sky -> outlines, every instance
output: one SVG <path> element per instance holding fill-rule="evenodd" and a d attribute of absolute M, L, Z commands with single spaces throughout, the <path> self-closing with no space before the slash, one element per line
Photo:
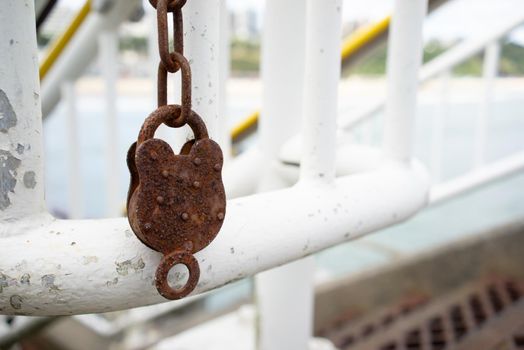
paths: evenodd
<path fill-rule="evenodd" d="M 524 16 L 524 0 L 455 0 L 443 6 L 426 19 L 424 35 L 426 39 L 437 38 L 444 40 L 453 40 L 459 37 L 467 37 L 473 35 L 481 35 L 493 27 L 505 21 L 511 16 Z M 391 13 L 394 0 L 343 0 L 343 22 L 364 21 L 371 22 L 376 21 Z M 244 11 L 251 9 L 262 15 L 265 1 L 261 0 L 227 0 L 232 11 Z M 518 29 L 512 35 L 512 39 L 524 45 L 524 29 Z M 74 8 L 80 7 L 84 0 L 61 0 L 62 4 Z"/>

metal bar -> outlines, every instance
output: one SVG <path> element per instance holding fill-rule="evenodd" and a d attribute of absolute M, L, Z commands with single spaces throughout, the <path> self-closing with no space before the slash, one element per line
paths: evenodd
<path fill-rule="evenodd" d="M 190 63 L 192 70 L 192 88 L 193 108 L 205 121 L 210 136 L 214 139 L 219 139 L 219 77 L 220 43 L 219 39 L 220 25 L 220 0 L 193 0 L 187 2 L 183 9 L 184 19 L 184 28 L 185 54 Z"/>
<path fill-rule="evenodd" d="M 47 0 L 36 0 L 34 1 L 35 17 L 38 17 L 45 6 L 47 2 Z"/>
<path fill-rule="evenodd" d="M 87 0 L 68 26 L 65 32 L 52 43 L 51 47 L 46 56 L 43 60 L 40 69 L 40 79 L 44 79 L 49 71 L 53 66 L 68 44 L 76 33 L 80 27 L 84 22 L 88 15 L 91 10 L 91 0 Z"/>
<path fill-rule="evenodd" d="M 524 152 L 522 152 L 509 156 L 503 159 L 484 166 L 478 170 L 472 171 L 471 173 L 464 175 L 440 185 L 433 187 L 431 190 L 430 200 L 431 204 L 442 202 L 458 195 L 472 190 L 495 181 L 499 181 L 524 169 Z"/>
<path fill-rule="evenodd" d="M 281 116 L 282 120 L 289 120 L 291 115 L 300 115 L 300 104 L 303 104 L 302 137 L 303 153 L 301 167 L 301 183 L 313 182 L 317 184 L 331 183 L 335 177 L 336 124 L 337 112 L 337 93 L 340 74 L 339 53 L 341 38 L 341 10 L 342 4 L 340 0 L 309 0 L 305 2 L 306 8 L 305 73 L 303 80 L 304 84 L 304 98 L 295 106 L 296 111 L 287 111 L 294 114 Z M 258 348 L 262 350 L 269 349 L 307 349 L 312 333 L 315 261 L 312 256 L 274 270 L 264 273 L 257 277 L 257 298 L 259 309 L 259 325 Z M 286 86 L 290 89 L 296 88 L 292 84 L 301 84 L 301 79 L 289 82 Z M 287 60 L 293 61 L 289 51 L 284 51 Z M 289 26 L 289 21 L 281 21 L 283 25 Z M 295 17 L 299 16 L 294 5 Z"/>
<path fill-rule="evenodd" d="M 70 219 L 79 219 L 83 217 L 82 192 L 82 173 L 80 169 L 80 161 L 79 140 L 77 120 L 78 118 L 76 99 L 75 82 L 64 82 L 62 85 L 62 95 L 64 99 L 66 110 L 67 149 L 68 157 L 68 182 L 69 204 L 69 211 L 68 215 Z"/>
<path fill-rule="evenodd" d="M 115 165 L 118 164 L 118 140 L 117 111 L 116 107 L 117 97 L 116 87 L 118 76 L 118 40 L 116 30 L 109 29 L 102 32 L 99 37 L 99 55 L 105 90 L 105 114 L 106 138 L 105 147 L 106 177 L 106 216 L 111 217 L 120 216 L 121 212 L 121 205 L 119 193 L 119 173 L 115 169 Z"/>
<path fill-rule="evenodd" d="M 351 56 L 355 54 L 365 46 L 388 31 L 391 19 L 391 16 L 386 16 L 378 22 L 359 28 L 353 33 L 343 42 L 341 55 L 342 61 L 347 60 Z"/>
<path fill-rule="evenodd" d="M 432 183 L 435 184 L 441 181 L 442 175 L 442 166 L 443 144 L 444 131 L 448 110 L 448 95 L 451 73 L 450 71 L 446 71 L 440 75 L 439 97 L 438 105 L 435 109 L 435 111 L 432 116 L 431 139 L 431 155 L 430 159 L 431 165 Z"/>
<path fill-rule="evenodd" d="M 356 55 L 368 44 L 381 36 L 386 34 L 388 29 L 391 17 L 388 16 L 377 22 L 358 29 L 347 37 L 342 44 L 341 55 L 342 62 L 346 61 Z M 255 111 L 232 128 L 231 135 L 232 142 L 237 142 L 248 133 L 252 130 L 255 130 L 260 116 L 260 111 Z"/>
<path fill-rule="evenodd" d="M 49 70 L 42 81 L 42 114 L 45 119 L 48 116 L 60 100 L 60 87 L 63 81 L 69 80 L 74 81 L 89 67 L 89 64 L 96 56 L 98 48 L 96 37 L 104 30 L 108 30 L 116 28 L 133 13 L 141 3 L 139 0 L 115 0 L 110 8 L 104 13 L 95 12 L 91 11 L 83 24 L 65 47 L 60 55 L 57 55 L 56 61 Z"/>
<path fill-rule="evenodd" d="M 42 129 L 39 92 L 36 34 L 34 29 L 35 17 L 34 1 L 5 0 L 0 13 L 0 31 L 4 40 L 0 40 L 0 219 L 2 226 L 0 237 L 23 232 L 26 227 L 38 222 L 31 222 L 30 217 L 44 213 L 44 194 Z M 14 225 L 14 232 L 6 229 L 10 224 Z M 19 223 L 24 218 L 24 224 Z"/>
<path fill-rule="evenodd" d="M 388 88 L 384 126 L 384 151 L 389 155 L 397 159 L 407 162 L 411 156 L 413 126 L 415 119 L 417 103 L 418 77 L 418 72 L 422 59 L 422 35 L 423 23 L 427 9 L 428 0 L 395 0 L 395 4 L 389 39 L 387 65 L 387 84 Z"/>
<path fill-rule="evenodd" d="M 498 72 L 500 53 L 500 45 L 498 41 L 494 41 L 486 47 L 484 58 L 483 73 L 483 81 L 484 85 L 480 105 L 479 113 L 476 120 L 475 129 L 475 142 L 474 165 L 477 169 L 484 164 L 486 156 L 488 121 L 493 100 L 494 88 Z"/>
<path fill-rule="evenodd" d="M 228 11 L 227 1 L 220 1 L 220 27 L 219 40 L 220 44 L 219 51 L 219 66 L 220 70 L 219 75 L 219 101 L 218 113 L 219 143 L 222 148 L 225 162 L 229 161 L 231 157 L 232 141 L 230 134 L 228 119 L 228 102 L 227 89 L 230 72 L 230 62 L 231 58 L 230 51 L 230 45 L 231 39 L 229 9 Z"/>
<path fill-rule="evenodd" d="M 286 140 L 299 131 L 302 107 L 304 72 L 305 32 L 306 1 L 300 0 L 267 0 L 265 10 L 262 58 L 262 80 L 264 88 L 263 93 L 262 113 L 259 122 L 259 138 L 257 147 L 260 155 L 259 162 L 265 165 L 260 171 L 258 178 L 258 192 L 273 190 L 287 186 L 275 172 L 275 167 L 281 147 Z M 309 297 L 307 293 L 295 294 L 307 277 L 301 261 L 257 275 L 255 279 L 255 291 L 259 317 L 257 343 L 258 349 L 293 349 L 305 348 L 310 334 L 309 325 L 310 321 L 309 310 L 303 311 Z"/>
<path fill-rule="evenodd" d="M 48 0 L 44 7 L 42 9 L 39 13 L 36 19 L 36 26 L 37 32 L 39 32 L 42 24 L 43 24 L 57 3 L 57 0 Z"/>
<path fill-rule="evenodd" d="M 55 322 L 61 319 L 60 317 L 16 317 L 14 324 L 9 330 L 7 334 L 0 334 L 0 349 L 11 349 L 14 345 L 23 340 L 33 335 L 37 334 L 45 328 Z"/>
<path fill-rule="evenodd" d="M 338 100 L 338 84 L 340 77 L 340 67 L 338 53 L 341 42 L 341 20 L 342 2 L 338 0 L 323 1 L 319 0 L 308 0 L 306 33 L 307 37 L 306 46 L 304 98 L 304 115 L 302 123 L 302 152 L 300 181 L 319 181 L 323 183 L 328 183 L 334 180 L 335 176 L 336 143 Z"/>
<path fill-rule="evenodd" d="M 306 185 L 250 196 L 228 201 L 228 213 L 221 231 L 213 243 L 195 255 L 201 267 L 199 284 L 193 294 L 198 294 L 224 285 L 231 282 L 302 258 L 327 248 L 406 220 L 425 206 L 429 181 L 424 169 L 417 161 L 408 166 L 393 161 L 363 176 L 338 177 L 329 188 Z M 6 314 L 45 315 L 90 313 L 118 310 L 166 301 L 158 293 L 152 282 L 161 255 L 144 246 L 133 234 L 125 217 L 101 220 L 41 220 L 32 228 L 2 225 L 2 233 L 6 236 L 23 229 L 24 237 L 3 237 L 1 243 L 3 251 L 16 251 L 16 254 L 1 254 L 0 269 L 8 284 L 0 295 L 0 312 Z M 25 275 L 30 276 L 30 283 L 18 283 Z"/>
<path fill-rule="evenodd" d="M 503 36 L 524 22 L 524 14 L 517 11 L 514 17 L 502 22 L 500 25 L 494 28 L 486 35 L 473 38 L 445 52 L 423 66 L 420 70 L 418 77 L 420 84 L 424 83 L 432 78 L 453 67 L 463 62 L 483 50 L 487 43 Z M 346 130 L 351 129 L 374 114 L 382 110 L 384 106 L 385 100 L 379 100 L 374 103 L 364 108 L 358 113 L 354 113 L 343 119 L 339 122 L 340 127 Z"/>

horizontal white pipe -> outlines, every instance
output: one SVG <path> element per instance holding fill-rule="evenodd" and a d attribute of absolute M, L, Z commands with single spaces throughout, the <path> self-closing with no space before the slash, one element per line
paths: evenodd
<path fill-rule="evenodd" d="M 129 18 L 140 5 L 140 1 L 136 0 L 116 0 L 107 13 L 101 13 L 92 11 L 86 19 L 43 80 L 42 83 L 42 112 L 44 119 L 49 115 L 60 100 L 60 86 L 65 81 L 74 81 L 80 77 L 96 56 L 98 48 L 96 37 L 104 30 L 116 30 L 121 23 Z"/>
<path fill-rule="evenodd" d="M 405 220 L 425 206 L 427 199 L 429 180 L 424 168 L 417 163 L 406 165 L 385 161 L 380 169 L 364 174 L 359 174 L 337 179 L 332 186 L 312 187 L 301 186 L 228 201 L 228 213 L 221 232 L 207 248 L 196 254 L 201 270 L 200 280 L 194 294 L 201 293 L 257 273 L 301 258 L 329 247 Z M 155 290 L 153 277 L 161 256 L 140 243 L 130 229 L 126 219 L 120 218 L 101 220 L 49 220 L 36 222 L 32 228 L 8 227 L 1 226 L 0 231 L 20 229 L 19 236 L 3 238 L 1 242 L 2 250 L 10 254 L 0 254 L 2 289 L 0 296 L 0 314 L 38 315 L 80 314 L 119 310 L 166 301 Z"/>
<path fill-rule="evenodd" d="M 267 165 L 262 162 L 262 155 L 258 146 L 253 146 L 225 164 L 222 175 L 227 198 L 230 199 L 236 198 L 253 194 L 256 192 L 260 174 Z"/>
<path fill-rule="evenodd" d="M 517 11 L 514 17 L 494 28 L 491 32 L 484 36 L 475 37 L 457 45 L 422 66 L 419 72 L 419 85 L 429 80 L 465 61 L 483 50 L 485 46 L 494 40 L 502 37 L 522 23 L 524 22 L 524 11 Z M 339 121 L 340 128 L 347 130 L 352 128 L 381 110 L 384 106 L 385 102 L 385 97 L 362 109 L 362 110 Z"/>
<path fill-rule="evenodd" d="M 477 188 L 495 181 L 501 180 L 518 172 L 524 170 L 524 151 L 510 156 L 503 159 L 482 167 L 470 173 L 436 186 L 431 189 L 430 200 L 430 204 L 436 204 L 452 198 Z"/>

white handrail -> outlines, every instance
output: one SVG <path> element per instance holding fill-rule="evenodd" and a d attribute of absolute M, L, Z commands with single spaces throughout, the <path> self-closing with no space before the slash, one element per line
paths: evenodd
<path fill-rule="evenodd" d="M 524 152 L 520 152 L 515 154 L 481 167 L 478 169 L 447 182 L 432 187 L 430 197 L 430 204 L 436 204 L 445 201 L 484 185 L 492 183 L 496 181 L 501 180 L 518 172 L 524 170 Z"/>
<path fill-rule="evenodd" d="M 515 12 L 514 17 L 493 28 L 487 35 L 471 38 L 446 51 L 432 60 L 422 66 L 419 73 L 419 83 L 422 84 L 464 62 L 483 50 L 488 45 L 495 40 L 501 38 L 524 22 L 524 11 L 520 10 Z M 340 118 L 339 125 L 340 129 L 348 130 L 354 127 L 376 113 L 382 110 L 385 105 L 385 98 L 378 100 L 371 104 L 364 107 L 357 113 Z"/>
<path fill-rule="evenodd" d="M 329 247 L 405 220 L 426 205 L 429 182 L 424 168 L 416 162 L 408 166 L 394 162 L 384 162 L 381 168 L 368 174 L 340 178 L 329 188 L 308 187 L 302 186 L 228 201 L 228 213 L 220 234 L 207 248 L 196 254 L 201 268 L 200 280 L 194 294 L 205 292 L 231 282 L 309 255 Z M 0 296 L 0 312 L 4 314 L 46 315 L 90 313 L 118 310 L 165 301 L 154 287 L 153 279 L 160 256 L 139 242 L 130 229 L 126 219 L 84 220 L 55 220 L 51 218 L 34 222 L 33 227 L 24 228 L 19 225 L 1 228 L 13 237 L 2 238 L 2 249 L 13 254 L 3 254 L 0 258 L 0 270 L 6 283 Z"/>
<path fill-rule="evenodd" d="M 96 39 L 101 32 L 105 30 L 115 30 L 123 21 L 127 20 L 140 4 L 140 0 L 118 0 L 113 2 L 106 13 L 102 13 L 94 11 L 90 13 L 83 24 L 46 76 L 42 84 L 41 101 L 42 99 L 42 114 L 44 118 L 54 109 L 60 99 L 60 86 L 65 80 L 74 81 L 85 71 L 96 55 L 98 48 Z"/>

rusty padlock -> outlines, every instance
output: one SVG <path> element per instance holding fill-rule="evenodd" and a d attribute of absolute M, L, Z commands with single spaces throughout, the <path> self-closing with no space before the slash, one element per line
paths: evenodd
<path fill-rule="evenodd" d="M 201 118 L 193 110 L 184 120 L 193 129 L 194 139 L 185 143 L 177 156 L 165 141 L 154 138 L 155 131 L 163 123 L 173 127 L 179 127 L 184 124 L 176 124 L 182 108 L 177 105 L 165 105 L 160 107 L 146 119 L 140 131 L 138 139 L 129 149 L 127 161 L 131 176 L 127 205 L 129 222 L 137 237 L 146 245 L 164 255 L 156 271 L 155 284 L 160 294 L 168 299 L 179 299 L 187 295 L 196 287 L 200 273 L 198 262 L 193 255 L 210 244 L 220 230 L 224 219 L 226 207 L 226 198 L 221 176 L 223 161 L 222 151 L 217 143 L 209 139 L 206 127 Z M 168 271 L 177 264 L 185 264 L 190 274 L 187 282 L 181 289 L 173 289 L 168 282 Z"/>

